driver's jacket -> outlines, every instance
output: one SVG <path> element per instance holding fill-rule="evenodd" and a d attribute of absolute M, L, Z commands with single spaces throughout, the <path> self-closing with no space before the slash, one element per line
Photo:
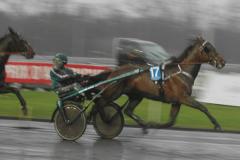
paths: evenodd
<path fill-rule="evenodd" d="M 61 94 L 61 92 L 65 92 L 70 91 L 74 89 L 79 89 L 77 88 L 81 87 L 79 83 L 75 83 L 75 81 L 77 74 L 78 76 L 80 75 L 75 73 L 70 69 L 67 68 L 59 69 L 60 70 L 52 68 L 50 72 L 50 76 L 52 81 L 52 89 L 56 91 L 59 94 Z"/>

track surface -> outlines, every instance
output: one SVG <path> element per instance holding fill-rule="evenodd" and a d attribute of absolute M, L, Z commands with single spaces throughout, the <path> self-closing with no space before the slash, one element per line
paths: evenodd
<path fill-rule="evenodd" d="M 149 134 L 145 135 L 142 134 L 140 129 L 132 128 L 125 128 L 120 136 L 114 140 L 100 140 L 91 126 L 88 127 L 84 135 L 78 141 L 74 142 L 62 141 L 54 131 L 53 124 L 44 122 L 18 121 L 14 120 L 0 120 L 0 160 L 76 160 L 147 160 L 170 160 L 174 159 L 181 160 L 190 160 L 195 159 L 200 160 L 204 159 L 209 160 L 240 160 L 240 134 L 218 133 L 205 132 L 187 131 L 163 130 L 149 130 Z"/>

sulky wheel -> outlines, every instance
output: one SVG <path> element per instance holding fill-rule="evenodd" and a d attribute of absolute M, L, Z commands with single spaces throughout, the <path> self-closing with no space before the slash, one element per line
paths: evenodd
<path fill-rule="evenodd" d="M 119 135 L 121 132 L 123 128 L 124 124 L 124 120 L 123 115 L 119 106 L 115 103 L 111 103 L 102 108 L 104 109 L 104 113 L 108 120 L 106 121 L 102 120 L 100 113 L 96 111 L 93 115 L 93 124 L 94 128 L 99 136 L 105 139 L 111 139 Z"/>
<path fill-rule="evenodd" d="M 64 120 L 62 115 L 59 110 L 58 110 L 55 116 L 54 121 L 54 125 L 55 129 L 59 136 L 65 140 L 70 140 L 72 141 L 77 139 L 82 136 L 86 128 L 86 118 L 84 112 L 77 118 L 75 122 L 71 124 L 67 124 Z M 70 121 L 74 120 L 79 114 L 82 110 L 80 106 L 76 103 L 72 102 L 68 102 L 64 104 L 63 109 L 67 117 Z"/>

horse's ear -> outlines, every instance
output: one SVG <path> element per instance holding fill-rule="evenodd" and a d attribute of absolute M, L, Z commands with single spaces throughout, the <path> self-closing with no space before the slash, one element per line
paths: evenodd
<path fill-rule="evenodd" d="M 11 34 L 16 34 L 14 35 L 18 34 L 10 27 L 8 27 L 8 29 Z"/>
<path fill-rule="evenodd" d="M 198 40 L 203 41 L 204 40 L 202 34 L 199 34 L 197 37 Z"/>

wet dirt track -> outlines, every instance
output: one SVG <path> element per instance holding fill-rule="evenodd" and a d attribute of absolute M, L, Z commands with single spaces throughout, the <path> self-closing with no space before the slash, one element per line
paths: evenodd
<path fill-rule="evenodd" d="M 136 160 L 170 160 L 174 159 L 181 160 L 190 160 L 194 159 L 201 160 L 205 159 L 210 160 L 240 160 L 240 134 L 218 133 L 206 132 L 186 131 L 164 130 L 149 130 L 149 134 L 143 135 L 140 129 L 134 128 L 129 128 L 125 127 L 121 135 L 113 140 L 101 140 L 96 134 L 91 125 L 88 126 L 86 132 L 80 139 L 75 142 L 62 141 L 55 132 L 54 128 L 52 123 L 24 121 L 8 120 L 0 120 L 0 160 L 76 160 Z"/>

